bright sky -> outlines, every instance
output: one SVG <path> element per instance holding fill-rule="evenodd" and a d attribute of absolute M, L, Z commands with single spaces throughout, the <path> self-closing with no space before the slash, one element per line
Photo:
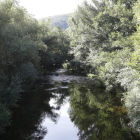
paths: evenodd
<path fill-rule="evenodd" d="M 50 16 L 59 15 L 64 14 L 71 13 L 75 10 L 77 6 L 82 4 L 84 0 L 19 0 L 21 6 L 24 6 L 30 14 L 34 15 L 34 17 L 38 19 L 43 18 Z M 89 2 L 92 0 L 87 0 L 85 1 Z"/>

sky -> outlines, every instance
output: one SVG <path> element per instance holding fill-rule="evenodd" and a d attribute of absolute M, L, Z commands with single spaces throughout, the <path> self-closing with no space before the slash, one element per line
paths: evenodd
<path fill-rule="evenodd" d="M 24 6 L 24 9 L 25 7 L 30 14 L 31 14 L 37 19 L 45 18 L 45 17 L 57 15 L 72 13 L 75 9 L 76 11 L 77 6 L 82 4 L 84 0 L 19 0 L 19 4 L 20 6 Z M 92 1 L 90 0 L 85 0 L 89 3 Z"/>

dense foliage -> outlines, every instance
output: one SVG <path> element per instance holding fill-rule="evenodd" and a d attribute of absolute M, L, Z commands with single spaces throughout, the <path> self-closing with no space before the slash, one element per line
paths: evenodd
<path fill-rule="evenodd" d="M 140 14 L 139 9 L 140 5 L 140 1 L 132 0 L 103 0 L 99 1 L 93 0 L 91 5 L 85 2 L 82 6 L 80 6 L 77 10 L 69 19 L 69 27 L 68 31 L 71 38 L 71 52 L 74 56 L 73 61 L 68 64 L 70 68 L 77 69 L 83 69 L 90 76 L 101 81 L 106 88 L 106 91 L 113 91 L 112 94 L 116 91 L 118 95 L 122 95 L 122 102 L 124 103 L 124 107 L 127 109 L 130 120 L 129 125 L 133 128 L 139 132 L 140 122 L 140 101 L 139 103 L 140 79 L 139 81 L 140 76 L 139 61 L 140 63 L 139 54 L 139 46 L 140 48 L 139 35 L 140 30 L 139 23 L 139 16 Z"/>
<path fill-rule="evenodd" d="M 66 33 L 59 27 L 53 28 L 49 21 L 39 21 L 39 22 L 30 15 L 27 12 L 24 8 L 19 6 L 17 0 L 6 0 L 0 2 L 0 133 L 3 132 L 5 126 L 9 124 L 10 115 L 11 113 L 9 109 L 17 102 L 20 97 L 20 92 L 30 89 L 33 85 L 41 76 L 45 69 L 51 69 L 55 65 L 59 65 L 64 62 L 67 58 L 67 54 L 69 45 L 69 39 L 67 39 Z"/>
<path fill-rule="evenodd" d="M 116 126 L 110 122 L 105 122 L 109 119 L 105 112 L 117 113 L 119 112 L 115 112 L 118 108 L 121 109 L 123 115 L 127 112 L 130 120 L 129 125 L 136 131 L 140 132 L 140 83 L 140 25 L 139 27 L 140 19 L 140 0 L 92 0 L 92 4 L 90 5 L 86 2 L 81 6 L 70 16 L 68 22 L 70 27 L 65 31 L 58 26 L 53 27 L 49 20 L 38 21 L 28 14 L 24 8 L 19 6 L 17 0 L 6 0 L 0 3 L 0 133 L 2 133 L 4 129 L 10 122 L 11 113 L 10 109 L 13 107 L 20 97 L 20 92 L 30 89 L 36 81 L 40 79 L 41 75 L 46 71 L 51 70 L 52 68 L 60 66 L 62 63 L 66 62 L 63 66 L 70 69 L 87 73 L 90 77 L 94 78 L 96 83 L 100 88 L 104 88 L 104 93 L 114 94 L 122 98 L 123 108 L 117 106 L 109 107 L 109 105 L 100 103 L 97 98 L 101 95 L 94 96 L 90 91 L 86 91 L 86 96 L 78 90 L 74 89 L 71 99 L 72 108 L 70 114 L 72 119 L 79 128 L 81 134 L 81 139 L 92 139 L 90 133 L 96 133 L 97 130 L 102 125 L 106 126 L 107 130 L 106 132 L 101 132 L 101 135 L 109 135 L 114 132 L 108 128 L 110 124 L 114 130 Z M 93 116 L 94 112 L 103 117 L 99 119 L 100 124 L 97 124 L 97 129 L 91 126 L 85 128 L 84 121 L 89 121 L 89 126 L 92 122 L 87 119 Z M 88 133 L 89 137 L 85 138 L 83 133 Z M 119 131 L 116 135 L 118 139 L 124 139 L 119 137 Z M 91 127 L 91 132 L 88 132 L 87 128 Z M 68 63 L 68 62 L 74 55 L 74 59 Z M 80 104 L 85 104 L 82 109 Z M 102 100 L 105 100 L 102 94 Z M 92 137 L 96 138 L 97 134 Z M 122 123 L 118 121 L 119 125 Z M 114 140 L 114 136 L 109 136 L 113 138 Z"/>

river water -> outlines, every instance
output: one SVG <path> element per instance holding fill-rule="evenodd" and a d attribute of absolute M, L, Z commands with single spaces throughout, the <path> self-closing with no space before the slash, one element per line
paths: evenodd
<path fill-rule="evenodd" d="M 6 128 L 6 133 L 0 136 L 0 140 L 140 140 L 140 136 L 128 127 L 129 120 L 127 117 L 127 112 L 122 105 L 120 97 L 116 96 L 117 95 L 115 92 L 111 93 L 107 92 L 104 88 L 101 87 L 99 81 L 95 81 L 83 76 L 79 76 L 70 74 L 64 69 L 58 69 L 50 75 L 45 77 L 45 81 L 35 90 L 27 92 L 22 94 L 22 98 L 18 104 L 13 110 L 12 119 L 10 126 Z"/>

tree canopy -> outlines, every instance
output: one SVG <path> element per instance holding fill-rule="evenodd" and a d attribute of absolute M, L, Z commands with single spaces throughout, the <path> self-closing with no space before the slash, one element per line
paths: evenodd
<path fill-rule="evenodd" d="M 71 48 L 71 52 L 74 56 L 73 61 L 76 63 L 70 62 L 70 64 L 75 70 L 75 67 L 84 69 L 84 70 L 88 75 L 92 75 L 93 79 L 99 79 L 105 86 L 107 91 L 117 91 L 118 95 L 122 94 L 122 100 L 124 103 L 124 107 L 128 110 L 128 114 L 130 119 L 130 126 L 138 131 L 139 131 L 139 122 L 140 118 L 139 113 L 139 89 L 140 91 L 139 82 L 139 46 L 139 14 L 140 16 L 139 9 L 140 1 L 132 0 L 131 1 L 125 0 L 103 0 L 99 1 L 95 0 L 92 0 L 92 4 L 88 4 L 87 2 L 84 2 L 83 5 L 78 7 L 77 11 L 72 14 L 69 19 L 69 29 L 68 29 L 71 40 L 70 44 Z M 79 62 L 80 66 L 78 64 Z"/>
<path fill-rule="evenodd" d="M 14 0 L 5 0 L 0 2 L 0 133 L 3 131 L 5 126 L 9 124 L 10 114 L 11 114 L 8 108 L 10 108 L 17 102 L 20 97 L 20 92 L 22 92 L 30 89 L 37 80 L 41 79 L 43 72 L 48 70 L 57 65 L 60 65 L 71 57 L 68 55 L 69 45 L 69 40 L 64 30 L 59 27 L 53 27 L 49 21 L 38 21 L 31 16 L 24 8 L 18 5 L 18 1 Z"/>

